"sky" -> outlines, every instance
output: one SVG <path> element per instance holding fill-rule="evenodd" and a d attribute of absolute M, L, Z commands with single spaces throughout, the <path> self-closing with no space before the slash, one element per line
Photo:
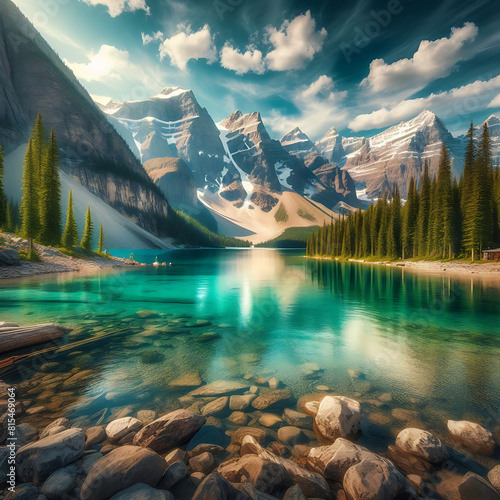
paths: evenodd
<path fill-rule="evenodd" d="M 90 93 L 119 100 L 140 100 L 156 94 L 166 87 L 192 88 L 201 106 L 206 107 L 217 123 L 238 108 L 244 113 L 259 111 L 272 136 L 277 139 L 298 126 L 315 141 L 333 127 L 344 135 L 370 136 L 383 129 L 409 119 L 427 108 L 440 116 L 454 136 L 463 133 L 472 119 L 478 124 L 494 113 L 500 113 L 500 29 L 500 12 L 496 0 L 352 0 L 299 1 L 269 0 L 14 0 Z"/>

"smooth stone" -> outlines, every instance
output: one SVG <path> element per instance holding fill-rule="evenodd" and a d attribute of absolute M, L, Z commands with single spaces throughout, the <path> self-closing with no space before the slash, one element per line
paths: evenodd
<path fill-rule="evenodd" d="M 204 452 L 199 455 L 195 456 L 189 460 L 189 465 L 193 471 L 197 472 L 201 472 L 205 474 L 209 474 L 215 467 L 215 460 L 213 455 L 208 452 Z"/>
<path fill-rule="evenodd" d="M 487 477 L 490 482 L 500 494 L 500 465 L 495 466 L 492 470 L 490 470 Z"/>
<path fill-rule="evenodd" d="M 109 500 L 174 500 L 174 497 L 172 493 L 168 491 L 156 489 L 145 483 L 138 483 L 112 496 Z"/>
<path fill-rule="evenodd" d="M 281 426 L 284 422 L 281 418 L 274 414 L 268 413 L 264 413 L 259 419 L 259 423 L 265 427 L 269 428 L 273 428 Z"/>
<path fill-rule="evenodd" d="M 280 382 L 276 377 L 272 377 L 268 382 L 269 387 L 272 389 L 276 389 L 279 387 L 280 383 Z"/>
<path fill-rule="evenodd" d="M 267 435 L 266 431 L 262 429 L 251 427 L 242 427 L 235 431 L 231 437 L 231 441 L 236 444 L 242 445 L 245 436 L 251 436 L 257 443 L 262 444 L 266 441 Z"/>
<path fill-rule="evenodd" d="M 472 472 L 468 472 L 459 484 L 458 489 L 461 500 L 500 500 L 500 495 L 494 487 L 484 479 L 478 475 Z"/>
<path fill-rule="evenodd" d="M 20 445 L 28 443 L 30 441 L 38 435 L 38 430 L 33 427 L 30 424 L 24 423 L 15 426 L 15 434 L 18 441 Z"/>
<path fill-rule="evenodd" d="M 215 456 L 219 456 L 225 451 L 224 447 L 214 444 L 206 443 L 202 443 L 197 446 L 188 453 L 189 457 L 195 457 L 203 453 L 207 452 Z"/>
<path fill-rule="evenodd" d="M 305 376 L 314 376 L 318 374 L 318 373 L 322 371 L 320 367 L 317 363 L 304 363 L 301 367 L 302 371 Z"/>
<path fill-rule="evenodd" d="M 352 399 L 341 396 L 326 396 L 320 403 L 315 419 L 316 428 L 323 438 L 327 440 L 334 440 L 338 437 L 352 436 L 358 433 L 360 429 L 361 417 L 361 408 L 359 402 Z"/>
<path fill-rule="evenodd" d="M 283 420 L 287 422 L 289 425 L 310 430 L 312 430 L 313 426 L 313 419 L 310 415 L 300 412 L 286 408 L 283 412 Z"/>
<path fill-rule="evenodd" d="M 394 465 L 388 460 L 378 457 L 375 459 L 367 459 L 349 468 L 345 474 L 343 482 L 343 488 L 348 498 L 368 500 L 379 500 L 377 499 L 392 500 L 402 498 L 405 493 L 409 496 L 416 494 L 411 485 L 407 482 L 405 478 Z"/>
<path fill-rule="evenodd" d="M 318 385 L 317 387 L 316 385 L 316 390 L 321 391 L 322 391 L 326 392 L 330 390 L 330 388 L 328 386 L 324 385 Z"/>
<path fill-rule="evenodd" d="M 240 411 L 235 411 L 229 415 L 228 420 L 232 422 L 233 424 L 237 425 L 244 426 L 249 422 L 250 418 L 248 415 Z"/>
<path fill-rule="evenodd" d="M 8 322 L 2 321 L 0 323 L 0 328 L 17 328 L 20 326 L 17 324 L 12 322 Z"/>
<path fill-rule="evenodd" d="M 40 482 L 46 478 L 53 472 L 67 465 L 83 456 L 85 447 L 85 434 L 83 430 L 75 428 L 50 436 L 24 446 L 17 451 L 17 473 L 20 479 L 24 482 L 28 482 L 33 479 L 36 482 Z"/>
<path fill-rule="evenodd" d="M 96 462 L 104 456 L 102 453 L 98 452 L 96 453 L 92 453 L 84 456 L 82 460 L 82 471 L 85 475 L 89 475 L 88 474 Z"/>
<path fill-rule="evenodd" d="M 45 437 L 59 433 L 71 427 L 70 421 L 66 418 L 63 417 L 56 420 L 44 428 L 44 429 L 40 435 L 41 439 Z"/>
<path fill-rule="evenodd" d="M 106 430 L 106 434 L 110 442 L 117 442 L 132 432 L 138 431 L 143 425 L 141 421 L 135 418 L 131 417 L 125 417 L 113 421 L 107 425 Z"/>
<path fill-rule="evenodd" d="M 383 393 L 385 394 L 381 394 L 378 399 L 383 402 L 391 402 L 392 400 L 392 395 L 389 393 Z"/>
<path fill-rule="evenodd" d="M 206 474 L 199 472 L 194 472 L 190 475 L 190 479 L 195 488 L 197 488 L 205 478 L 206 476 Z"/>
<path fill-rule="evenodd" d="M 203 382 L 200 376 L 198 371 L 188 373 L 180 377 L 169 383 L 169 386 L 175 388 L 188 388 L 201 386 Z"/>
<path fill-rule="evenodd" d="M 449 454 L 447 449 L 437 437 L 423 430 L 412 428 L 407 428 L 400 432 L 396 439 L 396 447 L 401 450 L 415 455 L 424 459 L 433 464 L 439 464 L 443 462 L 448 458 Z"/>
<path fill-rule="evenodd" d="M 172 464 L 180 461 L 186 464 L 187 464 L 189 460 L 189 456 L 187 452 L 179 448 L 176 449 L 172 451 L 167 455 L 165 457 L 166 462 L 170 465 Z"/>
<path fill-rule="evenodd" d="M 115 449 L 94 464 L 83 484 L 81 490 L 81 500 L 104 500 L 125 489 L 142 481 L 150 486 L 156 486 L 167 468 L 167 462 L 159 455 L 153 451 L 142 447 L 126 445 Z"/>
<path fill-rule="evenodd" d="M 156 420 L 157 416 L 156 412 L 152 410 L 140 410 L 137 414 L 137 419 L 141 421 L 143 425 L 144 426 L 149 424 Z"/>
<path fill-rule="evenodd" d="M 95 426 L 87 429 L 85 436 L 86 436 L 86 444 L 85 446 L 87 450 L 92 447 L 105 441 L 107 437 L 105 429 L 101 426 Z"/>
<path fill-rule="evenodd" d="M 291 426 L 286 426 L 282 427 L 278 430 L 278 440 L 287 445 L 293 446 L 297 444 L 307 442 L 307 436 L 303 433 L 301 429 Z"/>
<path fill-rule="evenodd" d="M 476 423 L 465 421 L 458 421 L 448 420 L 447 425 L 449 432 L 456 441 L 462 444 L 466 447 L 473 453 L 487 456 L 492 455 L 495 451 L 496 444 L 492 433 L 480 425 Z"/>
<path fill-rule="evenodd" d="M 72 490 L 75 484 L 77 475 L 77 469 L 73 466 L 69 466 L 58 470 L 51 474 L 44 483 L 40 492 L 46 496 L 48 500 L 58 500 L 62 498 Z"/>
<path fill-rule="evenodd" d="M 186 477 L 187 473 L 187 469 L 186 464 L 182 461 L 177 461 L 169 466 L 163 475 L 159 483 L 158 482 L 158 487 L 162 489 L 169 490 L 177 483 Z"/>
<path fill-rule="evenodd" d="M 287 405 L 290 401 L 292 397 L 291 393 L 289 389 L 280 389 L 272 390 L 271 389 L 262 392 L 258 397 L 253 400 L 251 404 L 254 409 L 260 410 L 282 408 Z"/>
<path fill-rule="evenodd" d="M 414 474 L 410 474 L 405 477 L 410 484 L 416 491 L 419 494 L 423 493 L 425 487 L 425 483 L 422 477 L 419 476 Z"/>
<path fill-rule="evenodd" d="M 198 487 L 192 497 L 192 500 L 248 500 L 248 496 L 242 493 L 235 488 L 225 479 L 216 472 L 213 472 L 205 477 L 205 478 Z"/>
<path fill-rule="evenodd" d="M 189 395 L 196 396 L 219 396 L 230 395 L 233 393 L 237 393 L 246 391 L 250 386 L 249 384 L 245 384 L 235 381 L 231 381 L 219 380 L 200 387 L 190 392 Z"/>
<path fill-rule="evenodd" d="M 59 367 L 59 363 L 55 362 L 50 362 L 52 363 L 47 363 L 43 364 L 40 368 L 40 371 L 45 373 L 52 372 L 58 368 Z"/>
<path fill-rule="evenodd" d="M 428 461 L 420 457 L 418 457 L 410 453 L 402 451 L 393 445 L 388 445 L 387 457 L 402 471 L 408 474 L 424 475 L 433 470 L 434 466 Z"/>
<path fill-rule="evenodd" d="M 205 417 L 195 414 L 187 410 L 176 410 L 158 419 L 144 427 L 135 435 L 133 443 L 136 445 L 150 448 L 155 451 L 169 451 L 179 446 L 188 441 L 196 434 L 205 423 Z"/>
<path fill-rule="evenodd" d="M 204 407 L 202 411 L 202 415 L 207 417 L 212 416 L 219 416 L 225 412 L 228 406 L 229 399 L 227 396 L 223 396 L 209 403 Z"/>
<path fill-rule="evenodd" d="M 247 409 L 251 405 L 252 401 L 258 396 L 255 394 L 251 394 L 247 395 L 234 395 L 230 397 L 229 404 L 229 408 L 234 411 L 243 410 Z"/>

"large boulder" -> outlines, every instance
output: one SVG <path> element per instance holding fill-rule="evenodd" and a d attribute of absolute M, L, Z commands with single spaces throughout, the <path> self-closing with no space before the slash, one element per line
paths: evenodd
<path fill-rule="evenodd" d="M 125 417 L 114 420 L 108 424 L 105 431 L 108 438 L 110 442 L 119 442 L 123 438 L 132 432 L 138 431 L 143 425 L 141 421 L 135 418 L 131 417 Z"/>
<path fill-rule="evenodd" d="M 206 417 L 213 416 L 219 416 L 227 410 L 229 399 L 226 395 L 215 400 L 210 402 L 204 407 L 202 411 L 202 415 Z"/>
<path fill-rule="evenodd" d="M 10 249 L 0 249 L 0 266 L 21 266 L 21 261 L 17 252 L 17 251 Z"/>
<path fill-rule="evenodd" d="M 5 495 L 4 500 L 30 500 L 37 499 L 38 495 L 38 490 L 36 486 L 32 483 L 26 483 L 24 484 L 18 484 L 15 489 L 15 491 L 10 491 Z"/>
<path fill-rule="evenodd" d="M 268 494 L 273 494 L 286 491 L 293 483 L 291 476 L 281 464 L 267 460 L 255 455 L 245 455 L 238 459 L 234 459 L 219 466 L 217 472 L 230 482 L 241 482 L 243 476 L 247 477 L 258 491 Z"/>
<path fill-rule="evenodd" d="M 113 450 L 94 464 L 81 488 L 81 500 L 104 500 L 123 490 L 138 483 L 145 483 L 150 486 L 156 486 L 167 468 L 167 462 L 155 452 L 141 447 L 127 445 Z"/>
<path fill-rule="evenodd" d="M 343 484 L 343 488 L 347 496 L 351 500 L 392 500 L 398 498 L 402 498 L 405 493 L 414 495 L 417 493 L 395 466 L 389 461 L 380 457 L 374 459 L 367 459 L 362 461 L 348 469 L 344 477 Z"/>
<path fill-rule="evenodd" d="M 343 438 L 338 438 L 332 445 L 321 447 L 313 448 L 309 451 L 308 460 L 311 465 L 329 480 L 337 482 L 342 482 L 345 474 L 352 466 L 357 464 L 364 460 L 374 459 L 376 454 L 361 446 L 351 442 Z"/>
<path fill-rule="evenodd" d="M 468 448 L 471 452 L 482 455 L 491 455 L 494 453 L 496 444 L 492 433 L 480 425 L 472 422 L 464 421 L 458 421 L 448 420 L 447 425 L 450 433 L 454 439 Z"/>
<path fill-rule="evenodd" d="M 272 409 L 283 408 L 289 404 L 292 400 L 292 396 L 291 391 L 287 388 L 283 389 L 270 389 L 262 392 L 258 397 L 253 400 L 251 404 L 254 409 L 261 410 L 268 410 Z"/>
<path fill-rule="evenodd" d="M 64 431 L 24 446 L 17 451 L 17 473 L 20 479 L 24 482 L 40 482 L 47 478 L 51 473 L 67 465 L 83 456 L 85 448 L 85 434 L 83 430 L 74 428 Z"/>
<path fill-rule="evenodd" d="M 320 403 L 315 419 L 316 428 L 322 438 L 327 441 L 333 441 L 338 437 L 345 437 L 353 435 L 359 432 L 361 419 L 361 408 L 359 402 L 352 399 L 341 396 L 326 396 Z"/>
<path fill-rule="evenodd" d="M 163 475 L 158 485 L 161 489 L 169 490 L 177 483 L 186 477 L 187 473 L 187 469 L 186 464 L 182 461 L 178 461 L 171 464 L 167 469 Z"/>
<path fill-rule="evenodd" d="M 412 454 L 422 458 L 433 464 L 439 464 L 443 462 L 448 458 L 449 454 L 445 445 L 435 436 L 426 431 L 414 428 L 407 428 L 400 432 L 396 439 L 396 447 L 401 450 Z"/>
<path fill-rule="evenodd" d="M 468 472 L 459 484 L 458 489 L 461 500 L 500 500 L 500 495 L 494 487 L 484 479 L 478 475 L 472 472 Z"/>
<path fill-rule="evenodd" d="M 63 417 L 58 419 L 47 425 L 44 429 L 40 434 L 40 439 L 62 432 L 65 430 L 70 428 L 70 422 L 67 418 Z"/>
<path fill-rule="evenodd" d="M 133 444 L 138 446 L 147 447 L 159 452 L 171 450 L 188 441 L 204 425 L 206 421 L 205 417 L 196 414 L 188 410 L 176 410 L 156 420 L 143 428 L 135 435 Z"/>
<path fill-rule="evenodd" d="M 173 494 L 168 491 L 160 490 L 153 488 L 147 484 L 142 483 L 138 483 L 112 496 L 109 500 L 174 500 Z"/>
<path fill-rule="evenodd" d="M 192 497 L 192 500 L 248 500 L 249 498 L 247 495 L 242 493 L 233 486 L 217 472 L 213 472 L 206 477 L 198 487 Z"/>

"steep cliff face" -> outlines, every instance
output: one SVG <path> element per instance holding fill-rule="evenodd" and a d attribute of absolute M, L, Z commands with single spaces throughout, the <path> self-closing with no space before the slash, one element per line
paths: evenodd
<path fill-rule="evenodd" d="M 41 112 L 46 128 L 55 130 L 60 148 L 62 169 L 91 192 L 150 231 L 162 232 L 162 220 L 168 216 L 168 204 L 151 183 L 141 164 L 133 154 L 123 139 L 114 129 L 70 71 L 14 4 L 9 0 L 0 0 L 0 143 L 8 153 L 27 141 L 36 114 Z"/>

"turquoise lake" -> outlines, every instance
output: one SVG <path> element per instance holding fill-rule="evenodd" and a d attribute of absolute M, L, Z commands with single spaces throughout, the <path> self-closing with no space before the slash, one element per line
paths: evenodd
<path fill-rule="evenodd" d="M 197 370 L 204 382 L 274 376 L 291 389 L 295 398 L 318 391 L 317 386 L 328 386 L 330 391 L 357 399 L 363 403 L 363 440 L 383 446 L 393 439 L 393 430 L 410 425 L 421 426 L 444 437 L 447 418 L 473 420 L 494 429 L 500 424 L 500 283 L 468 277 L 428 276 L 397 268 L 304 259 L 303 252 L 258 249 L 173 251 L 158 255 L 159 261 L 172 262 L 172 267 L 143 267 L 89 276 L 55 276 L 0 283 L 0 320 L 29 324 L 55 322 L 75 329 L 61 345 L 116 331 L 114 335 L 89 343 L 25 360 L 1 375 L 1 379 L 20 386 L 21 396 L 34 411 L 23 419 L 44 423 L 65 415 L 89 425 L 108 421 L 122 409 L 154 410 L 160 414 L 179 407 L 178 399 L 189 391 L 169 388 L 170 381 Z M 59 383 L 56 375 L 39 371 L 44 363 L 54 363 L 54 373 L 85 372 L 81 379 L 68 386 Z M 157 253 L 136 251 L 135 258 L 148 263 L 154 262 Z M 312 379 L 301 365 L 314 362 L 322 369 Z M 352 377 L 347 370 L 361 371 L 360 377 Z"/>

